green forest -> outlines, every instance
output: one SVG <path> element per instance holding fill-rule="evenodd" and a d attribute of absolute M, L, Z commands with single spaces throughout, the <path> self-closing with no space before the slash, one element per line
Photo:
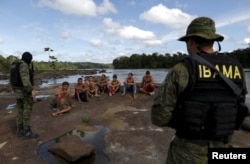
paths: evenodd
<path fill-rule="evenodd" d="M 183 58 L 187 56 L 187 54 L 183 54 L 179 52 L 179 53 L 170 55 L 169 53 L 163 54 L 154 53 L 150 55 L 142 54 L 133 54 L 129 57 L 125 56 L 114 59 L 112 64 L 115 69 L 121 69 L 134 68 L 132 69 L 141 68 L 154 68 L 152 69 L 161 68 L 170 68 L 179 61 L 183 59 Z M 228 54 L 234 55 L 240 62 L 244 68 L 250 68 L 250 46 L 249 48 L 243 49 L 239 49 L 229 53 Z"/>
<path fill-rule="evenodd" d="M 65 70 L 88 69 L 105 69 L 109 68 L 120 69 L 138 69 L 149 68 L 153 69 L 162 68 L 170 68 L 179 61 L 183 59 L 188 54 L 183 54 L 179 52 L 175 54 L 168 54 L 170 53 L 162 54 L 156 53 L 150 54 L 132 54 L 130 57 L 124 56 L 119 57 L 113 60 L 113 62 L 109 64 L 98 63 L 82 62 L 63 62 L 58 60 L 61 60 L 53 56 L 49 56 L 49 62 L 39 62 L 35 61 L 33 62 L 34 70 Z M 250 68 L 250 46 L 249 48 L 236 50 L 229 53 L 228 54 L 234 55 L 240 62 L 244 68 Z M 19 58 L 13 55 L 11 55 L 5 58 L 0 54 L 0 71 L 5 72 L 9 71 L 11 63 L 14 61 L 19 60 Z"/>

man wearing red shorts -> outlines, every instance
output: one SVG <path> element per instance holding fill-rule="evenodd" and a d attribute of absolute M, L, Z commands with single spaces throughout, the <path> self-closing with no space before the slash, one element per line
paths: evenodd
<path fill-rule="evenodd" d="M 150 71 L 146 71 L 146 74 L 143 76 L 140 90 L 142 92 L 150 95 L 154 95 L 155 94 L 154 89 L 155 89 L 155 85 L 154 80 L 151 74 L 150 75 Z"/>

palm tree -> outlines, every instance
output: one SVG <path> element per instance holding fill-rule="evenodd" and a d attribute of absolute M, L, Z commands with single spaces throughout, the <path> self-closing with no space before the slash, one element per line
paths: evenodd
<path fill-rule="evenodd" d="M 50 57 L 50 52 L 53 52 L 54 50 L 48 47 L 47 47 L 43 49 L 45 50 L 43 51 L 47 52 L 48 50 L 49 61 L 50 63 L 51 55 Z"/>

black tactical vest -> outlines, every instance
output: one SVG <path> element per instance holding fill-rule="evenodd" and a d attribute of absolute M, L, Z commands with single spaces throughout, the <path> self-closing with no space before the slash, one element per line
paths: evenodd
<path fill-rule="evenodd" d="M 13 87 L 23 87 L 23 83 L 20 75 L 20 65 L 24 63 L 20 61 L 16 61 L 12 63 L 10 71 L 10 82 Z M 29 69 L 29 78 L 32 85 L 33 87 L 34 83 L 34 78 L 33 63 L 30 69 L 30 66 Z"/>
<path fill-rule="evenodd" d="M 200 64 L 193 60 L 192 61 L 188 56 L 184 61 L 189 71 L 189 75 L 190 75 L 188 87 L 179 98 L 173 114 L 174 122 L 173 124 L 176 131 L 177 136 L 193 139 L 219 140 L 224 137 L 232 135 L 235 128 L 237 109 L 237 105 L 238 97 L 234 94 L 232 90 L 220 77 L 217 73 L 207 66 Z M 210 62 L 228 78 L 230 79 L 242 89 L 243 83 L 243 70 L 241 64 L 232 56 L 224 54 L 218 54 L 214 55 L 200 55 L 202 57 Z"/>

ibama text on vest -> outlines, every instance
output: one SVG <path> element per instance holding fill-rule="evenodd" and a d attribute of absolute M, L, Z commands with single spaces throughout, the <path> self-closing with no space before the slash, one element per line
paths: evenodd
<path fill-rule="evenodd" d="M 227 78 L 234 79 L 241 79 L 242 77 L 242 76 L 238 67 L 239 66 L 231 65 L 215 65 L 215 68 L 219 71 L 223 73 Z M 198 66 L 199 68 L 199 78 L 214 78 L 219 75 L 218 74 L 218 73 L 214 71 L 213 72 L 211 68 L 205 65 L 200 65 Z"/>

